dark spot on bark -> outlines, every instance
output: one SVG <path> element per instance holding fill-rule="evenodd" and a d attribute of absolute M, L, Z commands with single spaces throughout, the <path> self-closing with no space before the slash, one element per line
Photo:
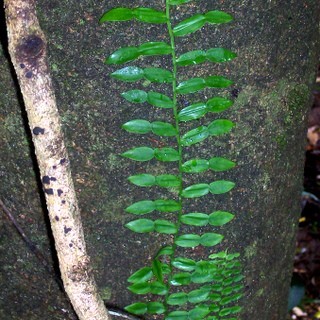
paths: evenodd
<path fill-rule="evenodd" d="M 50 177 L 48 176 L 43 176 L 42 179 L 42 183 L 45 184 L 50 184 Z"/>
<path fill-rule="evenodd" d="M 52 181 L 56 181 L 57 179 L 54 177 L 50 177 L 51 182 Z"/>
<path fill-rule="evenodd" d="M 26 67 L 25 66 L 22 62 L 20 65 L 20 66 L 22 69 Z"/>
<path fill-rule="evenodd" d="M 232 90 L 231 93 L 232 97 L 237 98 L 240 92 L 240 91 L 241 90 L 236 88 Z"/>
<path fill-rule="evenodd" d="M 32 71 L 29 71 L 25 74 L 26 78 L 30 78 L 28 79 L 32 78 L 33 74 Z"/>
<path fill-rule="evenodd" d="M 34 135 L 44 134 L 45 130 L 45 129 L 38 127 L 34 127 L 34 129 L 32 131 Z"/>
<path fill-rule="evenodd" d="M 58 167 L 55 165 L 51 168 L 56 169 Z"/>
<path fill-rule="evenodd" d="M 73 244 L 71 243 L 69 243 L 69 247 L 73 247 Z"/>
<path fill-rule="evenodd" d="M 17 52 L 18 60 L 22 61 L 30 67 L 36 67 L 38 58 L 40 57 L 44 49 L 44 43 L 42 39 L 38 36 L 34 34 L 35 35 L 30 35 L 22 40 L 22 42 L 17 47 Z"/>
<path fill-rule="evenodd" d="M 59 198 L 63 192 L 61 189 L 58 189 L 57 191 Z"/>
<path fill-rule="evenodd" d="M 67 228 L 69 227 L 64 226 L 64 233 L 66 234 L 72 230 L 72 228 Z"/>
<path fill-rule="evenodd" d="M 55 216 L 55 220 L 58 221 L 59 221 L 59 217 L 57 216 Z"/>
<path fill-rule="evenodd" d="M 64 204 L 67 202 L 64 200 L 62 200 L 61 203 Z"/>
<path fill-rule="evenodd" d="M 49 195 L 53 195 L 54 193 L 52 188 L 47 188 L 49 189 L 44 189 L 44 192 Z"/>
<path fill-rule="evenodd" d="M 63 165 L 65 162 L 66 164 L 66 158 L 64 158 L 60 160 L 60 164 Z"/>

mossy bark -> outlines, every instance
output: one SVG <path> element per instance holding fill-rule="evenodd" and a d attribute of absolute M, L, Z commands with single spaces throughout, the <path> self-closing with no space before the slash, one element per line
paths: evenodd
<path fill-rule="evenodd" d="M 241 302 L 244 310 L 239 319 L 279 320 L 285 319 L 287 299 L 294 248 L 294 238 L 299 212 L 299 196 L 302 186 L 303 162 L 303 149 L 305 138 L 305 121 L 317 64 L 319 17 L 319 4 L 318 0 L 302 1 L 237 1 L 220 1 L 193 1 L 175 10 L 175 22 L 193 13 L 216 9 L 228 11 L 235 16 L 235 22 L 218 28 L 204 27 L 200 32 L 177 40 L 178 54 L 188 50 L 215 47 L 226 47 L 238 53 L 238 58 L 229 64 L 180 69 L 179 81 L 192 77 L 219 74 L 233 79 L 235 85 L 222 93 L 235 100 L 235 106 L 223 115 L 235 121 L 237 125 L 231 136 L 203 143 L 193 150 L 204 158 L 220 154 L 238 162 L 237 168 L 227 173 L 201 176 L 206 182 L 222 177 L 237 182 L 237 187 L 227 196 L 207 197 L 202 201 L 190 202 L 190 209 L 202 210 L 207 213 L 217 209 L 233 211 L 237 218 L 221 231 L 226 238 L 220 248 L 241 252 L 244 266 L 246 293 Z M 118 6 L 143 6 L 164 9 L 164 1 L 144 1 L 110 0 L 97 3 L 89 0 L 74 1 L 38 0 L 37 6 L 40 22 L 48 41 L 49 59 L 60 112 L 82 215 L 86 240 L 99 287 L 106 303 L 122 307 L 137 299 L 126 290 L 126 279 L 136 269 L 150 263 L 152 257 L 166 237 L 156 235 L 136 235 L 125 229 L 123 223 L 132 219 L 123 209 L 134 201 L 164 197 L 161 189 L 143 190 L 128 184 L 127 176 L 145 171 L 146 166 L 154 173 L 172 173 L 176 168 L 154 162 L 138 166 L 118 156 L 133 146 L 146 145 L 157 147 L 169 141 L 151 136 L 139 137 L 125 133 L 120 128 L 123 123 L 134 118 L 168 120 L 173 116 L 169 112 L 145 106 L 133 105 L 121 100 L 120 93 L 134 87 L 111 80 L 108 74 L 114 69 L 103 64 L 105 57 L 120 47 L 139 44 L 143 42 L 168 40 L 167 33 L 162 27 L 132 22 L 98 25 L 98 19 L 105 10 Z M 33 241 L 50 257 L 48 235 L 38 187 L 39 175 L 32 161 L 30 146 L 30 131 L 24 129 L 25 116 L 20 107 L 20 97 L 10 71 L 5 45 L 0 54 L 0 79 L 2 86 L 0 92 L 0 172 L 1 178 L 0 197 L 15 213 L 19 222 Z M 50 282 L 34 257 L 30 255 L 7 220 L 0 218 L 2 231 L 0 238 L 2 280 L 0 285 L 2 301 L 14 301 L 10 304 L 0 302 L 0 318 L 21 319 L 65 319 L 68 307 L 51 278 Z M 143 59 L 144 66 L 156 65 L 171 68 L 170 61 L 164 57 Z M 204 253 L 194 250 L 194 257 Z M 143 83 L 149 90 L 154 88 L 147 83 Z M 205 91 L 205 95 L 211 97 L 212 91 Z M 189 103 L 188 96 L 180 103 Z"/>

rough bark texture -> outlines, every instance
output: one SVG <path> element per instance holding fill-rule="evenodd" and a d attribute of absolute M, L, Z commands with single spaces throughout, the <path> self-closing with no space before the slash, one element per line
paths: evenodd
<path fill-rule="evenodd" d="M 238 125 L 230 136 L 200 145 L 196 153 L 205 159 L 214 155 L 224 155 L 238 162 L 238 167 L 228 174 L 202 176 L 205 181 L 223 177 L 237 182 L 237 188 L 230 194 L 190 203 L 190 209 L 209 212 L 213 209 L 229 210 L 237 213 L 237 218 L 222 231 L 226 239 L 221 247 L 242 253 L 245 270 L 246 295 L 241 303 L 245 309 L 239 319 L 282 320 L 286 317 L 287 296 L 293 256 L 295 231 L 299 212 L 299 194 L 302 188 L 303 154 L 306 115 L 317 62 L 319 19 L 319 0 L 264 1 L 224 1 L 194 1 L 176 10 L 176 21 L 193 13 L 216 9 L 226 10 L 234 15 L 236 22 L 218 28 L 204 27 L 199 33 L 180 39 L 177 43 L 179 53 L 189 50 L 219 46 L 229 48 L 238 53 L 238 59 L 222 66 L 204 66 L 183 69 L 179 80 L 214 73 L 227 76 L 234 80 L 236 86 L 224 92 L 227 96 L 236 98 L 234 107 L 224 114 Z M 74 1 L 38 0 L 38 15 L 48 41 L 51 68 L 63 125 L 67 138 L 71 165 L 79 198 L 87 244 L 100 289 L 107 303 L 122 307 L 137 299 L 126 290 L 126 279 L 134 270 L 147 264 L 166 237 L 156 235 L 135 235 L 124 228 L 123 223 L 133 219 L 122 210 L 134 201 L 160 198 L 162 190 L 142 190 L 129 185 L 126 179 L 129 175 L 145 171 L 147 166 L 155 172 L 168 173 L 168 166 L 154 162 L 139 166 L 118 156 L 133 146 L 146 145 L 156 147 L 167 140 L 155 141 L 154 136 L 136 137 L 120 130 L 121 124 L 135 118 L 169 120 L 172 115 L 149 107 L 129 104 L 121 99 L 120 93 L 134 87 L 110 79 L 107 75 L 115 69 L 103 64 L 103 59 L 117 48 L 149 41 L 167 41 L 167 33 L 159 26 L 144 25 L 137 22 L 126 22 L 100 26 L 97 21 L 105 10 L 118 6 L 142 6 L 164 9 L 164 1 L 155 0 L 145 1 L 112 0 L 97 2 L 88 0 Z M 0 196 L 17 215 L 18 220 L 28 231 L 31 238 L 44 250 L 49 247 L 37 189 L 37 171 L 33 169 L 28 144 L 30 134 L 23 129 L 24 117 L 21 113 L 14 83 L 11 78 L 5 51 L 0 54 L 0 77 L 2 85 L 0 92 L 1 177 Z M 29 255 L 7 221 L 1 218 L 1 261 L 2 275 L 0 301 L 15 301 L 10 305 L 0 302 L 0 317 L 12 319 L 66 319 L 62 309 L 67 309 L 54 284 L 50 288 L 43 279 L 45 277 L 33 256 Z M 170 68 L 170 61 L 164 58 L 142 60 L 144 66 L 155 64 Z M 195 257 L 203 252 L 194 251 Z M 209 98 L 213 92 L 206 91 Z"/>
<path fill-rule="evenodd" d="M 79 318 L 85 320 L 89 319 L 104 320 L 109 319 L 103 300 L 99 297 L 90 264 L 90 260 L 86 248 L 80 214 L 71 175 L 69 158 L 66 149 L 47 61 L 46 39 L 39 25 L 35 10 L 35 4 L 33 0 L 17 1 L 6 0 L 5 2 L 9 49 L 11 60 L 15 69 L 20 86 L 27 114 L 38 164 L 55 245 L 58 256 L 61 275 L 66 291 Z"/>

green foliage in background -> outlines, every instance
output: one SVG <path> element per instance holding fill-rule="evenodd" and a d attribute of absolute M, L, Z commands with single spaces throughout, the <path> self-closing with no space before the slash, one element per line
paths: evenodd
<path fill-rule="evenodd" d="M 207 139 L 215 139 L 230 132 L 235 125 L 232 121 L 222 118 L 215 119 L 206 125 L 195 126 L 190 130 L 183 133 L 183 124 L 204 117 L 209 113 L 218 114 L 233 106 L 233 101 L 221 96 L 214 96 L 206 101 L 196 101 L 183 107 L 178 102 L 181 95 L 188 95 L 188 100 L 192 100 L 192 94 L 207 88 L 226 88 L 232 85 L 232 81 L 220 75 L 212 75 L 187 79 L 181 82 L 177 81 L 180 68 L 188 68 L 201 63 L 213 64 L 226 62 L 235 58 L 237 54 L 227 49 L 218 47 L 207 50 L 196 49 L 176 57 L 175 37 L 184 37 L 197 31 L 207 24 L 217 27 L 234 19 L 226 12 L 216 10 L 195 14 L 173 26 L 171 22 L 171 12 L 172 6 L 184 5 L 192 0 L 166 0 L 166 7 L 164 12 L 148 8 L 113 8 L 102 15 L 100 22 L 128 21 L 135 19 L 143 23 L 156 24 L 163 24 L 171 42 L 147 42 L 139 45 L 120 48 L 111 54 L 105 62 L 111 65 L 127 65 L 112 72 L 111 77 L 119 81 L 138 83 L 140 80 L 169 85 L 172 92 L 171 96 L 155 91 L 147 91 L 139 89 L 130 90 L 122 93 L 123 99 L 135 104 L 147 103 L 153 107 L 172 110 L 173 123 L 155 120 L 151 122 L 145 119 L 133 119 L 123 124 L 122 128 L 131 134 L 144 135 L 153 135 L 172 138 L 176 147 L 153 148 L 149 146 L 138 146 L 123 152 L 122 156 L 129 160 L 141 162 L 150 160 L 177 163 L 178 174 L 166 173 L 155 175 L 148 172 L 132 175 L 128 179 L 133 185 L 143 188 L 161 187 L 176 191 L 174 199 L 143 199 L 128 206 L 125 211 L 134 217 L 125 227 L 137 233 L 146 233 L 155 232 L 168 235 L 168 245 L 159 249 L 150 266 L 144 266 L 129 277 L 129 290 L 138 295 L 148 296 L 126 307 L 127 311 L 137 315 L 162 314 L 165 320 L 203 319 L 218 320 L 236 320 L 235 315 L 241 311 L 238 301 L 242 296 L 243 286 L 239 254 L 225 251 L 211 254 L 204 260 L 196 261 L 182 254 L 181 248 L 213 247 L 221 243 L 224 236 L 217 232 L 198 233 L 199 227 L 210 226 L 216 229 L 228 223 L 234 218 L 234 213 L 218 210 L 209 213 L 197 212 L 184 212 L 184 200 L 213 195 L 226 194 L 235 187 L 235 183 L 228 180 L 216 180 L 209 183 L 200 182 L 184 186 L 187 175 L 193 175 L 210 170 L 218 172 L 232 169 L 235 165 L 234 161 L 221 157 L 212 157 L 208 159 L 194 158 L 185 160 L 185 148 L 201 143 Z M 141 56 L 168 55 L 172 58 L 172 70 L 156 67 L 142 67 L 136 65 Z M 164 219 L 151 220 L 147 215 L 154 211 L 165 213 L 172 213 L 172 220 Z M 188 225 L 192 233 L 183 233 L 183 225 Z"/>

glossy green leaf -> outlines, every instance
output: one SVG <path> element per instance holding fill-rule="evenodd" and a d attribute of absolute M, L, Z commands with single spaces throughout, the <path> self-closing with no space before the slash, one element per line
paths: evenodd
<path fill-rule="evenodd" d="M 202 288 L 194 290 L 188 293 L 188 302 L 196 304 L 208 300 L 209 295 L 211 288 L 209 287 L 207 288 Z"/>
<path fill-rule="evenodd" d="M 105 61 L 106 64 L 122 64 L 133 60 L 139 57 L 139 52 L 138 48 L 134 47 L 123 47 L 125 48 L 121 48 L 112 53 Z"/>
<path fill-rule="evenodd" d="M 206 80 L 202 78 L 191 78 L 191 79 L 184 81 L 180 83 L 179 84 L 176 89 L 176 92 L 180 94 L 186 94 L 196 92 L 201 90 L 205 88 L 206 86 Z"/>
<path fill-rule="evenodd" d="M 176 234 L 177 232 L 177 226 L 173 223 L 169 221 L 165 220 L 155 220 L 154 224 L 154 228 L 156 232 L 166 234 Z"/>
<path fill-rule="evenodd" d="M 148 23 L 156 23 L 154 24 L 162 23 L 166 23 L 167 20 L 166 15 L 164 12 L 158 11 L 150 8 L 146 8 L 140 7 L 132 10 L 132 12 L 135 18 L 140 21 Z"/>
<path fill-rule="evenodd" d="M 152 260 L 152 271 L 157 280 L 162 283 L 163 282 L 162 265 L 160 261 L 156 258 Z"/>
<path fill-rule="evenodd" d="M 189 316 L 189 320 L 200 320 L 204 319 L 208 320 L 209 319 L 204 317 L 210 313 L 212 313 L 211 312 L 210 308 L 206 305 L 200 305 L 195 308 L 190 310 L 188 314 Z M 229 320 L 231 319 L 227 319 L 225 320 Z"/>
<path fill-rule="evenodd" d="M 203 172 L 209 169 L 209 163 L 207 160 L 203 159 L 192 159 L 188 161 L 187 160 L 184 164 L 183 162 L 182 168 L 183 172 L 192 173 L 196 173 Z"/>
<path fill-rule="evenodd" d="M 235 183 L 231 181 L 222 180 L 218 180 L 211 183 L 209 188 L 211 193 L 214 194 L 222 194 L 228 192 L 234 188 L 235 187 Z"/>
<path fill-rule="evenodd" d="M 135 185 L 143 187 L 146 187 L 155 185 L 156 181 L 156 179 L 153 175 L 149 174 L 140 174 L 136 175 L 128 177 L 128 180 Z"/>
<path fill-rule="evenodd" d="M 204 246 L 214 246 L 218 244 L 222 241 L 224 237 L 222 235 L 214 233 L 206 233 L 202 235 L 200 240 L 200 244 Z"/>
<path fill-rule="evenodd" d="M 182 21 L 173 28 L 173 32 L 175 36 L 183 36 L 194 32 L 202 28 L 203 25 L 205 24 L 206 20 L 205 16 L 200 14 L 196 14 Z"/>
<path fill-rule="evenodd" d="M 158 295 L 166 295 L 168 292 L 168 288 L 164 284 L 157 281 L 156 281 L 150 284 L 150 293 Z"/>
<path fill-rule="evenodd" d="M 126 227 L 132 231 L 139 233 L 146 233 L 154 231 L 155 227 L 155 223 L 152 220 L 148 219 L 138 219 L 136 220 L 130 221 L 129 223 L 125 224 Z"/>
<path fill-rule="evenodd" d="M 178 151 L 172 148 L 168 147 L 163 147 L 165 148 L 158 148 L 154 150 L 154 155 L 156 159 L 160 161 L 167 162 L 177 161 L 180 159 Z"/>
<path fill-rule="evenodd" d="M 174 274 L 170 282 L 171 285 L 176 286 L 186 285 L 190 284 L 191 280 L 191 275 L 188 273 L 178 273 Z"/>
<path fill-rule="evenodd" d="M 188 187 L 183 190 L 181 195 L 185 198 L 194 198 L 203 196 L 209 193 L 209 185 L 207 184 L 196 184 Z"/>
<path fill-rule="evenodd" d="M 157 257 L 165 255 L 169 255 L 173 254 L 174 251 L 172 246 L 166 246 L 162 248 L 158 251 L 158 252 L 156 256 Z"/>
<path fill-rule="evenodd" d="M 131 9 L 127 8 L 114 8 L 104 13 L 102 17 L 100 18 L 99 22 L 101 23 L 111 21 L 127 21 L 132 19 L 133 18 L 133 14 Z"/>
<path fill-rule="evenodd" d="M 240 306 L 232 306 L 234 307 L 224 308 L 219 312 L 219 316 L 225 316 L 231 314 L 239 313 L 242 309 Z"/>
<path fill-rule="evenodd" d="M 221 48 L 211 48 L 213 49 L 209 49 L 206 53 L 206 57 L 209 61 L 217 63 L 220 63 L 229 61 L 233 59 L 237 56 L 236 53 L 233 52 L 227 49 Z"/>
<path fill-rule="evenodd" d="M 155 209 L 161 212 L 173 212 L 177 211 L 181 209 L 181 204 L 178 202 L 174 200 L 166 200 L 161 199 L 153 201 L 153 202 L 155 206 Z"/>
<path fill-rule="evenodd" d="M 186 214 L 182 215 L 181 220 L 181 222 L 188 225 L 199 226 L 203 226 L 207 225 L 209 220 L 209 216 L 207 214 L 201 213 L 188 213 L 190 214 Z"/>
<path fill-rule="evenodd" d="M 184 108 L 179 112 L 178 117 L 179 121 L 187 121 L 201 118 L 201 117 L 207 113 L 207 107 L 205 103 L 201 102 L 199 103 L 193 104 L 189 106 Z"/>
<path fill-rule="evenodd" d="M 159 187 L 164 187 L 168 188 L 173 187 L 179 187 L 181 184 L 181 179 L 177 176 L 169 174 L 165 174 L 163 175 L 159 175 L 155 177 L 155 181 L 156 185 L 161 186 Z"/>
<path fill-rule="evenodd" d="M 151 82 L 168 83 L 172 82 L 173 78 L 173 76 L 171 72 L 167 70 L 161 68 L 157 68 L 152 67 L 148 68 L 145 68 L 144 70 L 144 74 L 145 78 Z"/>
<path fill-rule="evenodd" d="M 194 283 L 201 284 L 211 282 L 213 281 L 212 275 L 209 273 L 204 273 L 196 271 L 196 272 L 193 273 L 191 277 L 191 281 Z"/>
<path fill-rule="evenodd" d="M 224 111 L 233 105 L 233 101 L 230 100 L 222 97 L 214 97 L 208 100 L 206 105 L 208 111 L 217 113 L 220 112 Z"/>
<path fill-rule="evenodd" d="M 221 135 L 227 133 L 229 133 L 235 125 L 232 121 L 225 119 L 218 119 L 211 122 L 208 127 L 209 134 L 215 136 Z"/>
<path fill-rule="evenodd" d="M 142 44 L 138 47 L 138 51 L 139 55 L 164 55 L 169 54 L 173 51 L 172 50 L 171 46 L 164 42 L 147 42 Z"/>
<path fill-rule="evenodd" d="M 146 313 L 147 311 L 147 305 L 146 303 L 142 303 L 138 302 L 139 303 L 134 303 L 130 305 L 125 307 L 125 310 L 130 313 L 137 315 L 142 315 Z"/>
<path fill-rule="evenodd" d="M 167 96 L 157 92 L 152 92 L 152 91 L 148 93 L 147 100 L 151 105 L 162 108 L 173 108 L 174 103 L 173 103 L 172 99 Z"/>
<path fill-rule="evenodd" d="M 144 77 L 144 73 L 143 69 L 133 66 L 130 66 L 120 69 L 117 70 L 111 74 L 112 77 L 122 81 L 126 81 L 131 82 L 137 81 L 143 78 Z"/>
<path fill-rule="evenodd" d="M 234 217 L 234 215 L 228 212 L 224 211 L 215 211 L 209 215 L 209 224 L 213 226 L 221 226 L 231 221 Z"/>
<path fill-rule="evenodd" d="M 144 147 L 138 147 L 129 150 L 121 154 L 123 156 L 136 161 L 146 161 L 150 160 L 154 157 L 155 153 L 155 152 L 152 148 Z"/>
<path fill-rule="evenodd" d="M 188 311 L 173 311 L 171 312 L 166 316 L 165 320 L 189 320 Z"/>
<path fill-rule="evenodd" d="M 156 209 L 156 205 L 154 201 L 148 200 L 144 200 L 142 201 L 136 202 L 125 209 L 126 211 L 126 212 L 138 215 L 141 215 L 149 213 L 155 210 Z"/>
<path fill-rule="evenodd" d="M 152 132 L 157 135 L 164 136 L 174 136 L 178 133 L 177 132 L 175 128 L 172 124 L 164 122 L 159 121 L 156 121 L 152 122 Z"/>
<path fill-rule="evenodd" d="M 181 257 L 177 257 L 172 261 L 172 265 L 176 268 L 185 271 L 192 271 L 194 270 L 196 266 L 196 262 L 194 260 L 186 258 Z"/>
<path fill-rule="evenodd" d="M 146 294 L 150 292 L 150 284 L 147 282 L 137 282 L 139 283 L 135 283 L 127 287 L 130 291 L 136 294 Z"/>
<path fill-rule="evenodd" d="M 230 80 L 225 77 L 221 76 L 210 76 L 205 79 L 205 84 L 207 87 L 214 88 L 225 88 L 231 86 L 233 83 L 234 82 Z"/>
<path fill-rule="evenodd" d="M 205 18 L 208 23 L 215 24 L 227 23 L 233 20 L 233 17 L 229 14 L 225 12 L 216 10 L 212 11 L 210 11 L 205 14 Z"/>
<path fill-rule="evenodd" d="M 177 65 L 181 66 L 185 66 L 202 63 L 203 62 L 206 60 L 206 52 L 202 50 L 193 50 L 195 51 L 190 51 L 183 54 L 178 58 L 176 59 Z"/>
<path fill-rule="evenodd" d="M 134 273 L 129 277 L 127 281 L 132 283 L 145 282 L 151 279 L 153 275 L 152 269 L 149 267 L 143 267 Z"/>
<path fill-rule="evenodd" d="M 235 167 L 236 163 L 232 161 L 225 158 L 219 157 L 214 157 L 209 160 L 209 167 L 214 171 L 225 171 L 231 169 Z"/>
<path fill-rule="evenodd" d="M 147 313 L 152 314 L 163 314 L 166 310 L 166 308 L 163 303 L 159 302 L 150 302 L 148 303 L 147 304 Z"/>
<path fill-rule="evenodd" d="M 174 293 L 168 296 L 167 301 L 168 304 L 171 305 L 182 305 L 188 302 L 188 294 L 183 292 L 177 292 L 179 293 Z"/>
<path fill-rule="evenodd" d="M 172 5 L 178 5 L 190 2 L 191 1 L 193 0 L 169 0 L 169 4 Z"/>
<path fill-rule="evenodd" d="M 199 245 L 201 240 L 199 235 L 191 234 L 187 234 L 179 236 L 178 236 L 175 241 L 175 244 L 181 247 L 188 247 L 190 248 L 195 247 Z"/>
<path fill-rule="evenodd" d="M 148 93 L 142 90 L 129 90 L 131 91 L 123 92 L 121 95 L 123 98 L 130 102 L 137 103 L 143 103 L 147 101 Z"/>
<path fill-rule="evenodd" d="M 132 120 L 122 125 L 122 128 L 127 131 L 132 133 L 143 134 L 150 132 L 152 130 L 152 126 L 150 122 L 142 119 L 134 119 L 136 120 Z"/>
<path fill-rule="evenodd" d="M 181 142 L 182 146 L 190 146 L 194 144 L 198 143 L 204 140 L 209 136 L 209 132 L 207 127 L 205 126 L 201 126 L 189 131 L 181 137 Z"/>

